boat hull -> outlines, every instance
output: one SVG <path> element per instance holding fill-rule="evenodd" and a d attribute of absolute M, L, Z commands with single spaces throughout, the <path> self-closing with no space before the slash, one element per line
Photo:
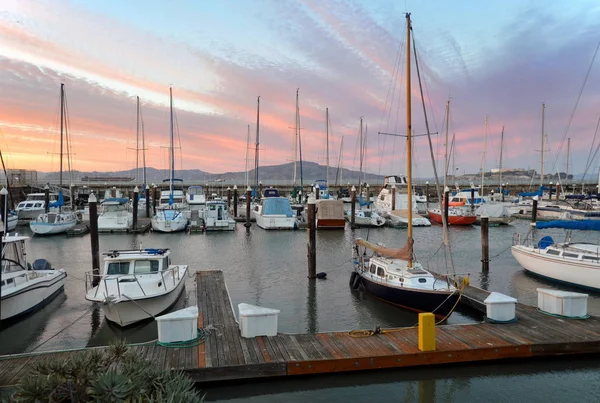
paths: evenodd
<path fill-rule="evenodd" d="M 132 226 L 133 220 L 133 213 L 126 214 L 128 215 L 115 216 L 104 213 L 98 217 L 98 232 L 121 232 L 129 230 Z"/>
<path fill-rule="evenodd" d="M 5 287 L 2 293 L 0 319 L 2 320 L 15 319 L 19 317 L 33 312 L 41 308 L 50 301 L 64 289 L 64 278 L 67 276 L 64 270 L 47 270 L 37 272 L 45 276 L 25 282 L 25 286 L 13 291 Z"/>
<path fill-rule="evenodd" d="M 179 280 L 179 284 L 168 293 L 159 296 L 142 299 L 135 299 L 134 302 L 128 299 L 122 298 L 115 302 L 103 302 L 102 306 L 106 319 L 122 327 L 125 327 L 144 320 L 160 315 L 172 307 L 177 301 L 183 292 L 185 284 L 185 275 Z"/>
<path fill-rule="evenodd" d="M 448 215 L 448 225 L 471 225 L 475 223 L 477 218 L 475 215 L 471 216 L 466 216 Z M 428 212 L 429 219 L 433 222 L 437 224 L 442 224 L 442 216 L 429 210 Z"/>
<path fill-rule="evenodd" d="M 540 254 L 539 250 L 529 246 L 516 245 L 511 247 L 511 252 L 513 256 L 522 267 L 528 272 L 553 281 L 563 283 L 582 288 L 596 291 L 600 291 L 600 264 L 596 263 L 581 261 L 574 261 L 560 257 L 549 256 Z"/>
<path fill-rule="evenodd" d="M 317 219 L 316 222 L 316 228 L 319 229 L 344 229 L 345 227 L 345 219 L 341 218 L 343 219 L 329 218 L 331 219 Z"/>
<path fill-rule="evenodd" d="M 49 235 L 62 233 L 66 232 L 77 224 L 77 220 L 72 220 L 68 222 L 54 223 L 50 223 L 34 221 L 30 221 L 30 228 L 35 234 L 40 235 Z"/>
<path fill-rule="evenodd" d="M 459 294 L 453 291 L 433 291 L 409 289 L 410 288 L 391 287 L 374 282 L 365 276 L 361 276 L 361 281 L 366 291 L 370 294 L 378 298 L 390 303 L 415 312 L 432 312 L 438 317 L 445 317 L 451 313 L 457 302 Z"/>
<path fill-rule="evenodd" d="M 188 223 L 188 219 L 186 217 L 183 213 L 176 215 L 173 219 L 166 217 L 161 212 L 155 216 L 151 219 L 152 227 L 153 231 L 156 231 L 166 233 L 177 232 L 185 230 Z"/>
<path fill-rule="evenodd" d="M 263 229 L 268 230 L 291 230 L 296 229 L 296 221 L 295 217 L 291 217 L 280 215 L 279 216 L 273 215 L 268 215 L 254 214 L 257 226 Z"/>

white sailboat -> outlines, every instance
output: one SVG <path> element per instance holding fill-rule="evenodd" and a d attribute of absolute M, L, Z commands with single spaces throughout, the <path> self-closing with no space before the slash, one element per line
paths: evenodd
<path fill-rule="evenodd" d="M 137 250 L 116 250 L 105 254 L 103 272 L 99 275 L 95 275 L 91 272 L 86 273 L 86 297 L 88 301 L 100 303 L 104 312 L 106 319 L 123 327 L 157 316 L 171 308 L 178 300 L 184 288 L 188 270 L 188 265 L 172 265 L 170 259 L 170 251 L 166 249 L 141 249 Z M 98 281 L 98 285 L 92 286 L 94 278 Z"/>
<path fill-rule="evenodd" d="M 50 203 L 49 207 L 58 207 L 58 212 L 50 212 L 47 208 L 45 213 L 40 214 L 37 218 L 30 222 L 30 227 L 34 234 L 45 235 L 63 233 L 74 227 L 77 223 L 77 218 L 74 212 L 64 209 L 64 199 L 62 190 L 63 182 L 63 170 L 64 138 L 68 133 L 67 128 L 68 126 L 65 117 L 66 107 L 64 85 L 65 84 L 61 83 L 60 90 L 61 103 L 60 116 L 60 123 L 61 127 L 60 132 L 61 136 L 60 147 L 60 168 L 59 191 L 57 203 Z"/>
<path fill-rule="evenodd" d="M 173 115 L 173 103 L 172 90 L 170 87 L 170 173 L 168 181 L 169 183 L 169 189 L 161 192 L 156 214 L 152 219 L 152 230 L 162 232 L 176 232 L 185 230 L 188 223 L 188 219 L 190 214 L 183 190 L 178 190 L 174 189 L 174 183 L 181 180 L 175 179 L 174 174 L 175 163 Z"/>

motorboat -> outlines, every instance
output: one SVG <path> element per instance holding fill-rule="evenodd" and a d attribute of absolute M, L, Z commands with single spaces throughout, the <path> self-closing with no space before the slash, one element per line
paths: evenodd
<path fill-rule="evenodd" d="M 106 198 L 101 203 L 102 211 L 98 216 L 98 231 L 101 232 L 126 231 L 132 227 L 133 219 L 133 215 L 129 199 L 125 198 Z"/>
<path fill-rule="evenodd" d="M 264 188 L 263 195 L 252 211 L 257 224 L 261 228 L 268 230 L 291 230 L 297 228 L 296 219 L 296 215 L 292 209 L 289 199 L 285 197 L 280 196 L 278 190 L 274 188 Z"/>
<path fill-rule="evenodd" d="M 123 327 L 157 316 L 170 309 L 177 301 L 184 289 L 188 271 L 188 266 L 171 264 L 169 249 L 146 249 L 135 250 L 115 250 L 104 254 L 104 264 L 102 273 L 98 274 L 91 272 L 86 273 L 86 294 L 85 298 L 89 301 L 101 304 L 106 319 Z"/>
<path fill-rule="evenodd" d="M 64 269 L 55 270 L 47 260 L 43 259 L 36 260 L 31 264 L 27 262 L 26 246 L 25 244 L 29 237 L 16 234 L 2 237 L 3 246 L 0 273 L 0 296 L 1 300 L 0 309 L 0 320 L 6 320 L 16 318 L 32 312 L 42 307 L 49 302 L 64 289 L 64 280 L 67 275 Z"/>
<path fill-rule="evenodd" d="M 25 201 L 20 202 L 15 209 L 19 220 L 31 220 L 37 218 L 38 216 L 46 211 L 45 198 L 45 193 L 29 193 Z M 51 193 L 49 197 L 50 202 L 56 202 L 57 194 Z"/>
<path fill-rule="evenodd" d="M 230 216 L 227 208 L 227 204 L 225 201 L 217 200 L 211 200 L 206 202 L 206 207 L 203 211 L 204 225 L 205 231 L 220 231 L 235 230 L 236 226 L 235 220 Z"/>

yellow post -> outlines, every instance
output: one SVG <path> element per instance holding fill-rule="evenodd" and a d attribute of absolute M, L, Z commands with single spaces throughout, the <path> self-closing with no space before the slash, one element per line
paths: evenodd
<path fill-rule="evenodd" d="M 418 346 L 419 350 L 424 351 L 435 351 L 436 347 L 435 332 L 435 317 L 433 313 L 419 313 L 418 330 Z"/>

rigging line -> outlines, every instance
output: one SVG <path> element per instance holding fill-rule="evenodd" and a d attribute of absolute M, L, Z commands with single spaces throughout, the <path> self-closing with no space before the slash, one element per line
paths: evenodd
<path fill-rule="evenodd" d="M 600 147 L 600 143 L 599 143 L 594 152 L 593 156 L 591 156 L 593 150 L 597 135 L 600 124 L 600 116 L 599 116 L 595 130 L 594 134 L 594 138 L 591 144 L 590 153 L 589 151 L 588 157 L 585 168 L 584 173 L 582 178 L 582 182 L 583 182 L 587 173 L 587 172 L 591 165 L 598 151 L 598 147 Z"/>
<path fill-rule="evenodd" d="M 69 121 L 70 123 L 68 108 L 68 102 L 66 90 L 64 95 L 65 109 L 65 123 L 64 121 L 65 129 L 65 134 L 67 154 L 67 165 L 69 172 L 69 194 L 72 190 L 71 185 L 73 182 L 72 159 L 72 142 L 71 144 Z M 71 203 L 73 195 L 70 194 Z"/>
<path fill-rule="evenodd" d="M 592 59 L 585 76 L 583 83 L 579 92 L 577 98 L 575 105 L 572 111 L 564 134 L 558 150 L 557 155 L 560 155 L 564 142 L 567 137 L 568 133 L 577 108 L 583 93 L 585 86 L 587 82 L 593 66 L 597 55 L 600 48 L 600 41 L 599 41 L 594 52 Z M 552 171 L 554 171 L 556 166 L 558 163 L 558 157 L 554 162 L 553 166 Z"/>
<path fill-rule="evenodd" d="M 46 340 L 39 344 L 34 348 L 29 352 L 33 352 L 35 351 L 42 346 L 67 329 L 81 319 L 91 311 L 95 306 L 96 305 L 91 305 L 86 311 L 72 322 L 63 328 Z"/>

